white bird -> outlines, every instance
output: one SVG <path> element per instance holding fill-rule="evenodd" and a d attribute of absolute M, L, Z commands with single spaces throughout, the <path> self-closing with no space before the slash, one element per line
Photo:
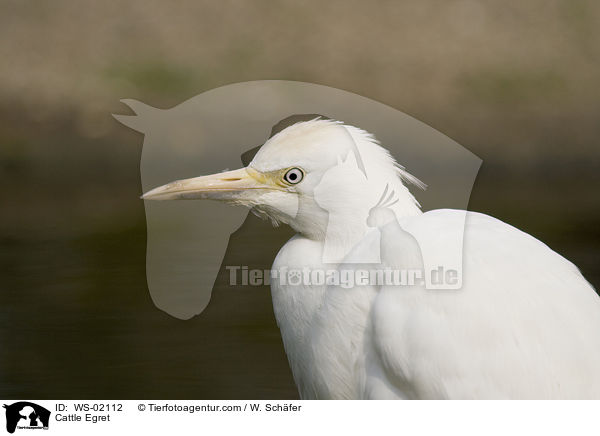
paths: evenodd
<path fill-rule="evenodd" d="M 421 248 L 435 253 L 436 258 L 456 263 L 456 251 L 448 247 L 464 231 L 462 286 L 459 290 L 436 291 L 419 284 L 400 286 L 386 284 L 365 284 L 348 288 L 338 284 L 284 283 L 274 279 L 271 286 L 274 310 L 297 387 L 302 399 L 545 399 L 600 398 L 600 298 L 574 265 L 531 236 L 488 215 L 454 210 L 435 210 L 424 213 L 404 183 L 420 184 L 418 180 L 406 172 L 374 138 L 363 130 L 334 121 L 314 120 L 294 124 L 266 141 L 247 168 L 174 182 L 145 193 L 143 199 L 212 199 L 250 207 L 257 214 L 291 226 L 297 233 L 279 251 L 272 270 L 326 270 L 358 267 L 354 257 L 376 258 L 379 266 L 404 269 L 422 268 Z M 374 242 L 380 241 L 381 251 L 376 253 Z"/>

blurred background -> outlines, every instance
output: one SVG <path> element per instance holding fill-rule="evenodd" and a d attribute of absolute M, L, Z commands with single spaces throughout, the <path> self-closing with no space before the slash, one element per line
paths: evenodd
<path fill-rule="evenodd" d="M 165 109 L 212 88 L 241 81 L 275 79 L 311 82 L 342 89 L 385 103 L 420 120 L 457 141 L 484 160 L 468 208 L 496 216 L 537 237 L 577 265 L 598 290 L 600 278 L 600 3 L 590 0 L 528 0 L 520 2 L 449 0 L 357 2 L 229 1 L 30 2 L 0 0 L 0 231 L 1 340 L 0 398 L 297 398 L 273 316 L 268 288 L 243 292 L 223 285 L 227 277 L 219 278 L 210 305 L 202 315 L 186 322 L 174 319 L 154 307 L 145 284 L 146 229 L 139 174 L 142 136 L 116 122 L 110 114 L 128 112 L 118 100 L 131 97 Z M 268 269 L 274 252 L 254 262 Z M 274 237 L 285 241 L 289 231 L 281 228 Z"/>

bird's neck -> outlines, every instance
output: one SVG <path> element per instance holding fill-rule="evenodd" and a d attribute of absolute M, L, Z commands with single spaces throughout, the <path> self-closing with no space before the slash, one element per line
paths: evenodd
<path fill-rule="evenodd" d="M 323 247 L 323 263 L 340 263 L 363 242 L 368 231 L 372 230 L 366 225 L 367 213 L 348 214 L 330 213 L 328 218 L 327 229 L 321 240 Z M 363 255 L 364 259 L 360 259 L 360 263 L 371 263 L 379 261 L 379 250 L 375 251 L 363 251 Z"/>
<path fill-rule="evenodd" d="M 366 236 L 376 230 L 367 224 L 371 205 L 376 203 L 378 199 L 369 199 L 362 202 L 366 207 L 346 209 L 342 207 L 329 210 L 325 210 L 321 208 L 311 208 L 311 213 L 301 213 L 302 219 L 297 223 L 297 227 L 292 226 L 300 236 L 321 243 L 323 252 L 322 259 L 323 263 L 336 264 L 346 260 L 351 252 L 357 252 L 357 247 L 362 246 L 360 259 L 356 259 L 352 256 L 352 263 L 379 263 L 379 250 L 366 250 L 364 245 Z M 410 201 L 401 201 L 391 208 L 398 219 L 403 217 L 419 215 L 423 213 L 411 198 Z"/>

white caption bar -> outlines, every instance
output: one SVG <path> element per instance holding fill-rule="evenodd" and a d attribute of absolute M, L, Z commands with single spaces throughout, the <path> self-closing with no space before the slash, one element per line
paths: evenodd
<path fill-rule="evenodd" d="M 325 434 L 397 434 L 410 436 L 421 435 L 528 435 L 600 434 L 600 422 L 597 418 L 598 401 L 528 401 L 524 402 L 494 401 L 481 402 L 467 401 L 444 402 L 438 401 L 423 402 L 409 401 L 398 402 L 336 401 L 174 401 L 152 400 L 126 401 L 83 401 L 4 400 L 3 426 L 20 436 L 35 435 L 105 435 L 109 432 L 119 434 L 214 434 L 275 435 L 279 436 Z"/>

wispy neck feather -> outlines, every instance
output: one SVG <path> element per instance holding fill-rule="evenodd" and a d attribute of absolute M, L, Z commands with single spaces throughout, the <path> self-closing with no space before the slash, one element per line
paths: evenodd
<path fill-rule="evenodd" d="M 408 188 L 405 184 L 412 185 L 420 189 L 426 189 L 426 184 L 411 174 L 395 160 L 388 150 L 381 146 L 373 135 L 361 129 L 351 126 L 345 126 L 355 142 L 365 166 L 366 173 L 367 178 L 373 180 L 375 189 L 380 196 L 386 186 L 397 195 L 398 202 L 392 207 L 398 217 L 405 216 L 415 215 L 420 213 L 420 205 Z M 378 186 L 382 190 L 377 190 Z"/>
<path fill-rule="evenodd" d="M 326 213 L 326 218 L 320 217 L 314 221 L 315 227 L 304 227 L 304 236 L 320 240 L 324 243 L 324 261 L 334 263 L 341 261 L 354 247 L 362 241 L 369 230 L 368 218 L 373 209 L 382 205 L 382 194 L 386 197 L 385 206 L 392 210 L 397 219 L 408 216 L 421 214 L 420 206 L 403 181 L 424 188 L 424 184 L 404 170 L 394 159 L 387 150 L 380 146 L 371 134 L 354 127 L 345 126 L 354 141 L 354 152 L 349 152 L 345 159 L 340 159 L 337 165 L 326 172 L 314 192 L 314 199 L 320 209 Z M 379 261 L 374 258 L 362 260 L 367 263 Z M 326 229 L 321 227 L 326 221 Z M 309 234 L 314 228 L 315 232 Z"/>

